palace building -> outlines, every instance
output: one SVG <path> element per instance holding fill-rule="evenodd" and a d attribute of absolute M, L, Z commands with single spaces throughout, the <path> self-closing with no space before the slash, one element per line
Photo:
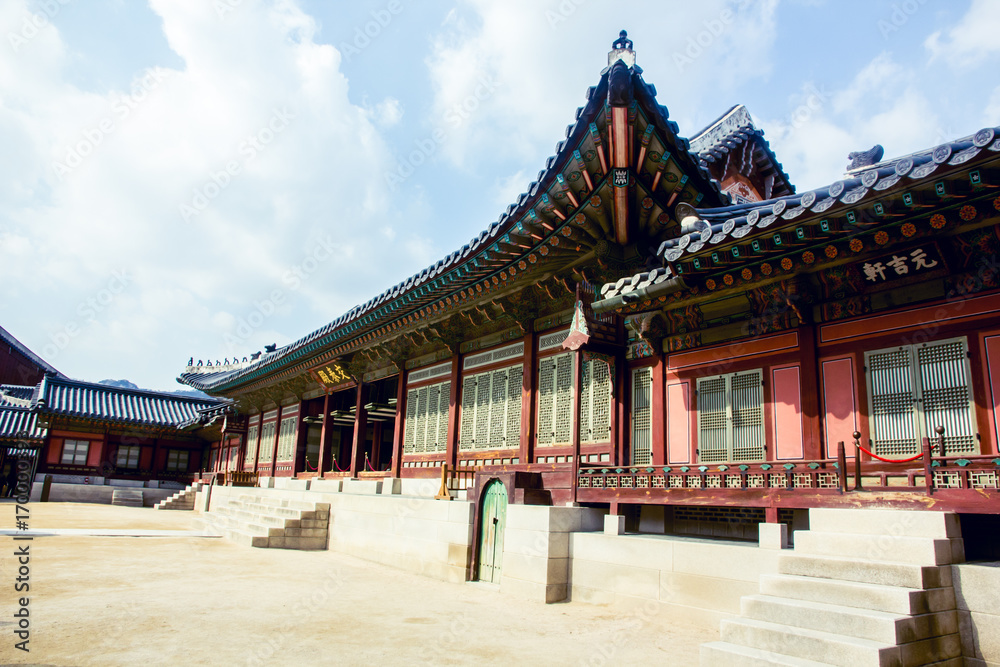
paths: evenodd
<path fill-rule="evenodd" d="M 211 529 L 250 546 L 338 551 L 450 581 L 478 580 L 533 600 L 621 603 L 650 614 L 664 606 L 683 611 L 685 621 L 721 628 L 720 641 L 702 646 L 702 663 L 863 664 L 1000 664 L 996 569 L 965 562 L 1000 559 L 1000 137 L 994 127 L 903 157 L 884 159 L 881 146 L 851 154 L 845 176 L 827 186 L 799 193 L 745 107 L 736 106 L 686 140 L 636 63 L 633 44 L 622 31 L 604 70 L 535 182 L 473 241 L 293 343 L 224 363 L 189 362 L 177 380 L 217 398 L 209 401 L 102 387 L 50 375 L 0 391 L 0 427 L 18 418 L 22 446 L 41 450 L 39 472 L 69 485 L 108 466 L 107 479 L 193 483 L 158 506 L 163 509 L 195 509 Z"/>
<path fill-rule="evenodd" d="M 609 54 L 609 64 L 535 182 L 482 233 L 460 249 L 299 340 L 240 363 L 187 366 L 178 381 L 231 401 L 249 419 L 240 439 L 237 467 L 262 477 L 438 478 L 442 469 L 511 476 L 511 494 L 531 503 L 603 505 L 636 521 L 647 515 L 680 532 L 714 533 L 724 524 L 734 537 L 762 522 L 787 522 L 807 508 L 856 505 L 855 484 L 884 506 L 996 513 L 998 484 L 996 403 L 1000 370 L 1000 232 L 1000 140 L 993 128 L 910 155 L 885 161 L 881 147 L 854 155 L 845 177 L 824 188 L 798 193 L 744 106 L 736 106 L 690 140 L 684 139 L 644 77 L 625 35 Z M 228 442 L 208 455 L 215 468 L 232 465 Z"/>

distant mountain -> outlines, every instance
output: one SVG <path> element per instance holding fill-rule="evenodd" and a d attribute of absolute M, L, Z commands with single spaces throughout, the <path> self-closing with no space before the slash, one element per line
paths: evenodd
<path fill-rule="evenodd" d="M 125 379 L 119 380 L 106 379 L 99 382 L 99 384 L 115 387 L 129 389 L 139 389 L 139 387 L 133 383 Z"/>
<path fill-rule="evenodd" d="M 99 382 L 98 384 L 120 388 L 129 389 L 142 389 L 135 384 L 125 379 L 118 380 L 106 379 Z M 190 397 L 204 399 L 213 399 L 203 392 L 192 389 L 182 389 L 169 392 L 159 392 L 162 393 L 167 393 L 186 397 Z"/>

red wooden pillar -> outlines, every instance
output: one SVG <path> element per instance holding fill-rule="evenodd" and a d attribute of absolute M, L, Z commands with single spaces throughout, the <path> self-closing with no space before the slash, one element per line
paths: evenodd
<path fill-rule="evenodd" d="M 358 472 L 364 469 L 364 447 L 366 439 L 367 425 L 367 411 L 365 410 L 364 389 L 364 383 L 359 381 L 357 386 L 356 403 L 356 415 L 352 445 L 352 451 L 350 467 L 350 472 L 352 477 L 357 477 Z"/>
<path fill-rule="evenodd" d="M 329 412 L 329 402 L 330 394 L 326 391 L 324 398 L 321 428 L 320 446 L 317 464 L 317 469 L 318 477 L 322 478 L 324 471 L 324 464 L 330 431 L 328 427 L 328 423 L 330 419 Z"/>
<path fill-rule="evenodd" d="M 571 438 L 573 447 L 572 466 L 573 479 L 571 483 L 573 504 L 577 502 L 577 494 L 580 463 L 581 440 L 580 425 L 580 406 L 582 387 L 582 351 L 578 349 L 573 352 L 573 376 L 571 414 Z"/>
<path fill-rule="evenodd" d="M 263 411 L 259 412 L 258 426 L 255 447 L 255 456 L 254 456 L 252 472 L 256 474 L 258 473 L 258 463 L 260 459 L 260 448 L 262 444 L 262 438 L 264 415 Z"/>
<path fill-rule="evenodd" d="M 799 329 L 799 334 L 801 361 L 801 374 L 800 393 L 802 402 L 801 406 L 803 421 L 803 458 L 807 460 L 825 459 L 822 429 L 824 421 L 821 411 L 820 395 L 822 395 L 821 376 L 816 343 L 816 331 L 813 325 L 801 325 Z"/>
<path fill-rule="evenodd" d="M 292 476 L 295 477 L 300 472 L 306 472 L 306 455 L 308 428 L 308 424 L 303 421 L 305 414 L 305 400 L 299 401 L 299 407 L 296 418 L 296 444 L 293 453 L 293 461 Z"/>
<path fill-rule="evenodd" d="M 665 466 L 666 458 L 666 436 L 665 365 L 664 355 L 658 353 L 655 358 L 656 360 L 651 370 L 652 391 L 651 396 L 651 432 L 652 466 Z"/>
<path fill-rule="evenodd" d="M 462 354 L 454 353 L 452 357 L 452 367 L 450 379 L 449 416 L 447 436 L 445 464 L 454 467 L 457 461 L 459 428 L 459 408 L 461 393 L 461 374 Z"/>
<path fill-rule="evenodd" d="M 616 365 L 616 371 L 614 380 L 616 391 L 616 400 L 614 401 L 612 418 L 614 418 L 613 431 L 616 435 L 616 441 L 611 453 L 612 465 L 623 465 L 626 460 L 625 454 L 627 445 L 629 440 L 628 399 L 630 395 L 629 378 L 630 371 L 626 359 L 618 357 Z"/>
<path fill-rule="evenodd" d="M 277 453 L 278 449 L 280 436 L 282 412 L 281 406 L 278 406 L 277 413 L 277 418 L 275 424 L 275 432 L 273 442 L 270 467 L 270 476 L 275 478 L 276 474 Z"/>
<path fill-rule="evenodd" d="M 402 366 L 398 378 L 396 395 L 397 401 L 397 408 L 395 418 L 393 437 L 393 452 L 391 468 L 391 473 L 393 477 L 400 477 L 403 454 L 403 441 L 404 435 L 406 407 L 406 373 L 405 366 Z"/>
<path fill-rule="evenodd" d="M 152 452 L 151 470 L 150 477 L 155 479 L 160 471 L 157 460 L 159 439 L 154 437 L 153 441 Z M 223 429 L 223 436 L 225 435 L 225 431 Z"/>
<path fill-rule="evenodd" d="M 372 452 L 366 470 L 370 465 L 370 469 L 378 471 L 379 467 L 378 462 L 380 461 L 382 432 L 383 428 L 383 422 L 379 421 L 373 422 Z"/>
<path fill-rule="evenodd" d="M 536 356 L 536 342 L 534 333 L 527 333 L 524 338 L 522 399 L 521 408 L 521 425 L 519 459 L 521 464 L 531 463 L 534 457 L 533 446 L 533 438 L 535 427 L 537 399 Z"/>

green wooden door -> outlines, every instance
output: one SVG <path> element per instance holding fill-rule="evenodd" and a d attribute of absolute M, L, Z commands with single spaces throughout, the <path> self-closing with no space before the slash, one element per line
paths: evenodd
<path fill-rule="evenodd" d="M 495 480 L 488 485 L 483 495 L 479 547 L 479 580 L 500 584 L 500 579 L 503 554 L 504 531 L 507 503 L 507 493 L 504 485 L 499 480 Z"/>

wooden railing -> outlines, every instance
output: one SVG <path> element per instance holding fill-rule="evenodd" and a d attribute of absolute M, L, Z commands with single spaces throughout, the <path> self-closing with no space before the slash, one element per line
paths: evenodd
<path fill-rule="evenodd" d="M 467 467 L 463 468 L 445 465 L 441 467 L 441 485 L 438 493 L 435 497 L 436 499 L 447 500 L 453 499 L 451 492 L 454 491 L 464 490 L 472 486 L 475 474 L 478 468 L 473 468 Z"/>
<path fill-rule="evenodd" d="M 770 461 L 766 462 L 653 466 L 581 466 L 576 478 L 578 498 L 584 502 L 665 502 L 668 497 L 704 504 L 745 503 L 771 505 L 776 503 L 792 505 L 805 499 L 814 507 L 833 500 L 828 496 L 842 496 L 842 502 L 858 503 L 866 492 L 879 495 L 879 502 L 944 503 L 952 509 L 993 507 L 1000 512 L 1000 456 L 933 456 L 933 450 L 944 451 L 943 429 L 939 428 L 937 441 L 933 447 L 927 438 L 923 438 L 921 454 L 907 461 L 864 461 L 857 455 L 866 450 L 859 444 L 860 433 L 854 433 L 854 460 L 847 461 L 844 442 L 838 443 L 838 458 L 809 461 Z"/>

